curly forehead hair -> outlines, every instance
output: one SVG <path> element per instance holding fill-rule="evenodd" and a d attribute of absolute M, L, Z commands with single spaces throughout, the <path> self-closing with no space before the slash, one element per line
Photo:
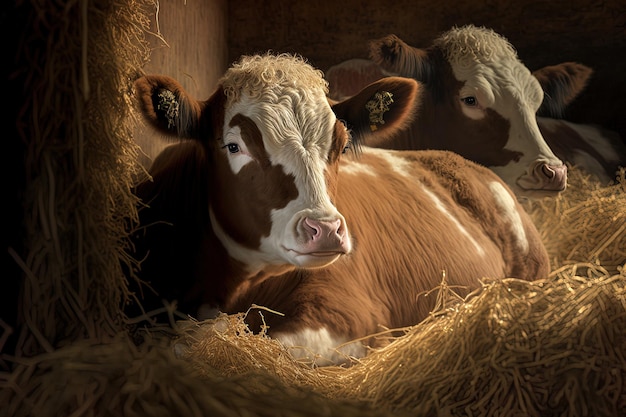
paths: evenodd
<path fill-rule="evenodd" d="M 516 59 L 517 52 L 507 39 L 490 29 L 483 27 L 477 27 L 470 25 L 460 27 L 456 27 L 446 32 L 433 42 L 435 45 L 443 50 L 447 58 L 451 63 L 476 62 L 488 62 L 497 59 Z"/>
<path fill-rule="evenodd" d="M 282 89 L 296 89 L 313 90 L 322 89 L 327 95 L 328 91 L 328 83 L 325 79 L 322 71 L 314 68 L 301 56 L 284 53 L 280 54 L 267 53 L 262 55 L 243 56 L 226 71 L 220 82 L 228 100 L 232 102 L 238 100 L 243 91 L 253 97 L 258 97 L 267 91 L 274 91 Z"/>

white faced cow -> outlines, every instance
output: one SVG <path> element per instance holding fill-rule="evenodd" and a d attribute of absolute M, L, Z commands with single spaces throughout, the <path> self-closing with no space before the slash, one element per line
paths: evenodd
<path fill-rule="evenodd" d="M 265 54 L 243 58 L 226 72 L 214 94 L 206 101 L 194 101 L 175 80 L 162 76 L 145 76 L 135 82 L 142 111 L 149 122 L 163 133 L 188 140 L 168 148 L 156 158 L 151 171 L 153 179 L 137 186 L 137 193 L 148 205 L 140 210 L 142 227 L 135 235 L 136 254 L 144 259 L 140 276 L 158 292 L 158 297 L 178 301 L 180 309 L 193 315 L 206 304 L 228 313 L 245 312 L 253 303 L 282 312 L 284 316 L 264 313 L 269 334 L 289 346 L 303 347 L 293 355 L 318 357 L 318 365 L 345 361 L 345 355 L 364 356 L 368 340 L 349 343 L 339 352 L 335 347 L 385 329 L 414 324 L 428 316 L 437 295 L 425 293 L 437 288 L 443 278 L 462 295 L 478 287 L 481 278 L 515 277 L 532 280 L 549 273 L 548 257 L 534 226 L 504 182 L 491 171 L 448 151 L 395 151 L 357 146 L 362 135 L 369 134 L 382 140 L 408 124 L 418 84 L 414 80 L 390 77 L 373 84 L 348 100 L 330 105 L 324 75 L 297 56 Z M 248 313 L 250 327 L 258 330 L 259 314 Z"/>
<path fill-rule="evenodd" d="M 390 74 L 413 78 L 420 82 L 416 115 L 412 128 L 390 141 L 369 140 L 366 144 L 395 149 L 443 149 L 453 151 L 491 168 L 520 196 L 540 196 L 562 191 L 567 185 L 567 170 L 562 160 L 584 166 L 605 181 L 612 179 L 626 152 L 621 140 L 601 136 L 598 128 L 589 126 L 581 129 L 574 125 L 553 119 L 536 119 L 537 110 L 556 116 L 583 88 L 592 71 L 587 67 L 573 62 L 543 68 L 533 73 L 520 61 L 514 49 L 505 38 L 491 30 L 470 25 L 445 31 L 428 49 L 411 47 L 393 34 L 369 43 L 371 60 L 349 60 L 330 68 L 327 74 L 332 99 L 342 99 L 353 94 L 367 84 Z M 595 142 L 603 145 L 593 149 Z"/>

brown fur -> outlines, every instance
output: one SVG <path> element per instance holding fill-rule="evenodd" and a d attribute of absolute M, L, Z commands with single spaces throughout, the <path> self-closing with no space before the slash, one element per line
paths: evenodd
<path fill-rule="evenodd" d="M 325 325 L 334 334 L 343 334 L 353 338 L 362 337 L 383 329 L 411 325 L 423 320 L 434 307 L 436 292 L 426 295 L 441 284 L 443 278 L 462 296 L 477 288 L 483 278 L 515 277 L 530 280 L 547 276 L 549 269 L 548 258 L 534 225 L 522 208 L 517 205 L 531 248 L 528 254 L 523 254 L 514 244 L 511 231 L 496 208 L 486 184 L 491 181 L 502 181 L 492 172 L 452 153 L 441 151 L 408 151 L 396 154 L 410 162 L 414 180 L 394 173 L 386 161 L 366 153 L 357 158 L 377 177 L 340 173 L 337 204 L 351 226 L 355 247 L 352 254 L 321 270 L 296 271 L 270 279 L 244 293 L 235 303 L 224 306 L 227 312 L 245 311 L 254 303 L 282 312 L 286 316 L 264 315 L 271 332 L 290 332 L 306 327 L 315 329 Z M 435 193 L 438 197 L 485 250 L 485 257 L 480 257 L 422 191 L 422 184 Z M 258 316 L 249 314 L 251 325 L 259 325 Z"/>

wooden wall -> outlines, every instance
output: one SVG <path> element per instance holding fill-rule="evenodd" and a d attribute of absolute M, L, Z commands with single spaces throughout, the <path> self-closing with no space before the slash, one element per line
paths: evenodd
<path fill-rule="evenodd" d="M 367 56 L 366 41 L 394 33 L 413 46 L 425 47 L 439 33 L 455 25 L 474 24 L 490 27 L 507 37 L 516 48 L 523 61 L 532 69 L 567 61 L 576 61 L 595 68 L 595 75 L 585 93 L 577 99 L 569 109 L 568 118 L 576 121 L 597 122 L 621 131 L 626 139 L 626 2 L 622 0 L 471 0 L 446 1 L 424 0 L 396 0 L 392 2 L 365 0 L 320 0 L 313 2 L 290 0 L 241 0 L 229 4 L 228 17 L 228 61 L 232 61 L 240 55 L 263 51 L 270 49 L 280 52 L 299 52 L 322 70 L 344 59 Z"/>

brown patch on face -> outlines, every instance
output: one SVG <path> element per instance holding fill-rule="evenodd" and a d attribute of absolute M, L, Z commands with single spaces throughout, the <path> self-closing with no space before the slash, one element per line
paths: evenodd
<path fill-rule="evenodd" d="M 424 100 L 430 100 L 433 106 L 423 106 L 420 114 L 416 117 L 413 135 L 416 140 L 424 141 L 420 148 L 449 150 L 459 154 L 466 158 L 486 166 L 504 166 L 513 161 L 518 161 L 522 155 L 518 152 L 505 149 L 510 133 L 510 122 L 491 109 L 487 109 L 485 117 L 479 120 L 471 119 L 464 115 L 462 111 L 460 98 L 457 93 L 462 87 L 464 83 L 455 79 L 448 61 L 439 59 L 438 66 L 442 69 L 436 83 L 428 87 L 429 98 Z"/>
<path fill-rule="evenodd" d="M 486 166 L 504 166 L 513 161 L 517 162 L 522 156 L 521 152 L 504 149 L 509 138 L 510 130 L 510 122 L 504 118 L 495 111 L 487 108 L 485 117 L 480 120 L 474 120 L 466 118 L 461 123 L 461 128 L 466 134 L 461 134 L 459 143 L 461 150 L 457 152 L 469 159 Z"/>
<path fill-rule="evenodd" d="M 227 159 L 227 150 L 218 148 L 215 157 L 216 168 L 212 183 L 210 202 L 219 223 L 226 233 L 237 242 L 249 248 L 258 248 L 262 237 L 268 237 L 272 228 L 271 211 L 282 208 L 298 196 L 293 175 L 285 173 L 281 165 L 272 165 L 264 146 L 261 132 L 253 121 L 245 116 L 238 114 L 231 119 L 230 127 L 239 126 L 242 137 L 254 161 L 244 166 L 237 174 L 233 173 Z"/>

